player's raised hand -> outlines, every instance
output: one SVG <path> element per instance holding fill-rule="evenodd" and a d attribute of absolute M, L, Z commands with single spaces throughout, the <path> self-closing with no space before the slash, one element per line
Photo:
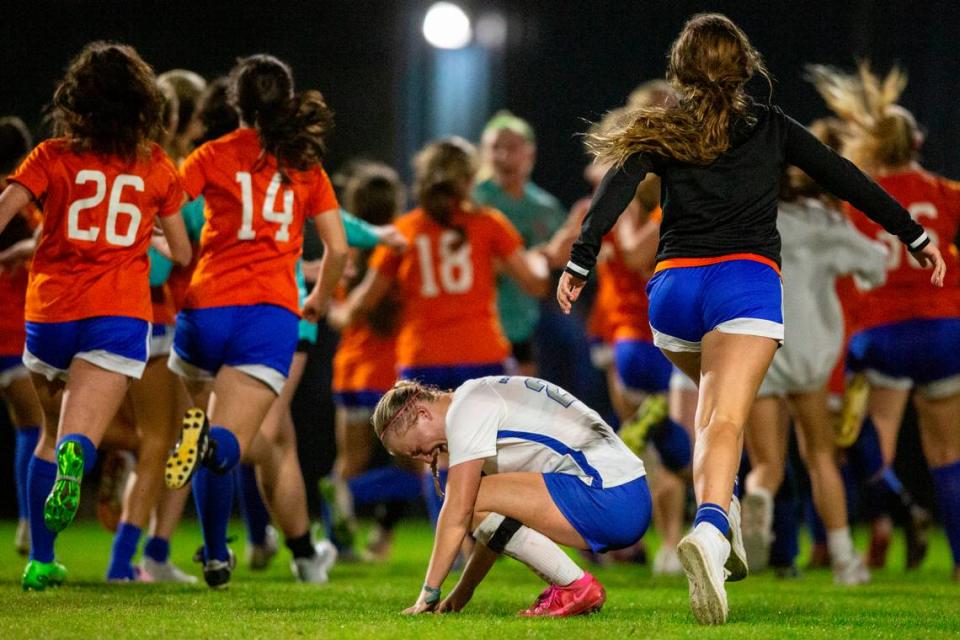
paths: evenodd
<path fill-rule="evenodd" d="M 572 309 L 572 305 L 578 298 L 587 280 L 576 277 L 565 271 L 560 278 L 557 291 L 557 299 L 562 311 L 568 315 Z"/>
<path fill-rule="evenodd" d="M 923 268 L 932 268 L 931 283 L 938 287 L 943 287 L 946 270 L 946 264 L 938 248 L 931 242 L 922 249 L 911 254 L 919 263 Z"/>

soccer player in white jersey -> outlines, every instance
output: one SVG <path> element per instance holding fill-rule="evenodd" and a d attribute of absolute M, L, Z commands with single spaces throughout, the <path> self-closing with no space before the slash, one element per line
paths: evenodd
<path fill-rule="evenodd" d="M 372 419 L 376 432 L 391 453 L 424 461 L 436 468 L 438 456 L 449 456 L 449 475 L 426 579 L 418 599 L 405 613 L 458 611 L 465 606 L 499 554 L 505 554 L 526 564 L 550 585 L 520 616 L 569 616 L 598 611 L 605 601 L 605 590 L 595 578 L 578 567 L 558 545 L 601 552 L 630 546 L 642 537 L 650 521 L 651 501 L 643 465 L 596 412 L 559 387 L 533 377 L 493 376 L 469 380 L 451 393 L 402 379 L 379 402 Z M 476 543 L 460 580 L 448 597 L 441 602 L 441 588 L 468 533 Z"/>

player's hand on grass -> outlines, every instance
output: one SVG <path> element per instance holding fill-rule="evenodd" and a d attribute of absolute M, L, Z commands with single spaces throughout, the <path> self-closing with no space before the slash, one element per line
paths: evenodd
<path fill-rule="evenodd" d="M 946 270 L 946 264 L 938 248 L 931 241 L 922 249 L 916 252 L 912 252 L 912 256 L 916 259 L 923 268 L 932 268 L 931 283 L 938 287 L 943 287 Z"/>
<path fill-rule="evenodd" d="M 402 612 L 403 615 L 414 615 L 428 613 L 432 613 L 437 606 L 438 602 L 427 602 L 420 598 L 413 606 L 409 607 Z"/>
<path fill-rule="evenodd" d="M 453 613 L 461 611 L 467 604 L 470 600 L 471 594 L 464 593 L 455 588 L 451 593 L 438 604 L 436 608 L 435 613 L 441 614 L 446 613 Z"/>
<path fill-rule="evenodd" d="M 576 277 L 565 271 L 560 278 L 557 291 L 557 299 L 560 307 L 564 314 L 569 314 L 572 308 L 572 304 L 577 300 L 587 280 Z"/>

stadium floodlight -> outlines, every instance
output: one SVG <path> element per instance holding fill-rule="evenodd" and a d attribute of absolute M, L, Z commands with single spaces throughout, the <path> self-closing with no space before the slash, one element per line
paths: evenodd
<path fill-rule="evenodd" d="M 448 2 L 437 2 L 430 7 L 425 16 L 423 24 L 423 34 L 428 43 L 437 48 L 446 49 L 460 49 L 466 47 L 472 39 L 472 30 L 470 18 L 458 5 Z"/>

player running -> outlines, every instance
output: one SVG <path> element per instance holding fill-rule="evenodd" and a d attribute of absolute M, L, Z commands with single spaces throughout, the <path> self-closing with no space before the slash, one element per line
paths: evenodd
<path fill-rule="evenodd" d="M 951 247 L 944 254 L 950 269 L 943 292 L 930 291 L 921 265 L 880 226 L 859 216 L 852 216 L 860 231 L 889 245 L 886 284 L 860 296 L 857 326 L 848 346 L 847 365 L 852 372 L 865 374 L 871 386 L 864 425 L 877 428 L 885 461 L 894 459 L 897 433 L 913 387 L 923 445 L 954 560 L 954 578 L 960 580 L 960 429 L 960 360 L 955 356 L 960 348 L 960 260 L 952 243 L 960 228 L 960 184 L 923 170 L 917 159 L 923 137 L 913 115 L 895 102 L 906 85 L 906 75 L 894 68 L 883 81 L 862 64 L 858 76 L 847 76 L 822 68 L 815 68 L 816 85 L 830 107 L 849 124 L 843 152 L 877 179 L 878 183 L 916 218 L 928 226 L 931 244 Z"/>
<path fill-rule="evenodd" d="M 622 442 L 598 414 L 561 388 L 534 377 L 491 376 L 468 381 L 451 393 L 402 379 L 381 400 L 372 417 L 375 431 L 390 452 L 434 464 L 441 454 L 450 457 L 446 496 L 437 527 L 434 545 L 423 588 L 416 602 L 405 613 L 460 611 L 501 552 L 524 563 L 550 585 L 521 616 L 570 616 L 599 611 L 606 599 L 603 587 L 593 576 L 579 568 L 558 545 L 599 552 L 631 546 L 644 535 L 650 520 L 651 501 L 643 464 Z M 441 588 L 466 537 L 471 533 L 476 542 L 460 580 L 448 597 L 441 602 Z"/>
<path fill-rule="evenodd" d="M 304 221 L 311 218 L 326 249 L 318 282 L 303 304 L 303 317 L 314 322 L 323 312 L 342 271 L 348 250 L 334 192 L 321 163 L 332 116 L 319 91 L 294 92 L 290 67 L 270 55 L 257 55 L 242 59 L 231 73 L 230 99 L 240 113 L 241 128 L 200 147 L 187 158 L 181 169 L 189 198 L 205 197 L 205 217 L 199 259 L 177 326 L 169 367 L 186 379 L 196 399 L 202 397 L 211 384 L 209 427 L 201 411 L 190 412 L 185 420 L 180 440 L 168 463 L 167 482 L 174 489 L 191 481 L 204 536 L 204 547 L 200 555 L 207 584 L 215 588 L 228 584 L 236 560 L 227 546 L 226 531 L 232 506 L 233 480 L 231 473 L 251 446 L 271 406 L 283 389 L 297 344 L 300 310 L 295 273 L 296 263 L 301 254 Z"/>
<path fill-rule="evenodd" d="M 17 552 L 26 556 L 30 548 L 27 483 L 29 464 L 39 437 L 42 412 L 29 378 L 29 372 L 23 364 L 22 355 L 25 339 L 24 311 L 28 281 L 29 260 L 36 247 L 36 228 L 40 221 L 40 212 L 32 203 L 20 211 L 0 235 L 0 394 L 15 429 L 15 443 L 14 464 L 18 512 L 18 522 L 14 542 Z M 5 188 L 7 175 L 12 172 L 28 153 L 32 145 L 29 133 L 24 123 L 17 117 L 0 117 L 0 189 Z"/>
<path fill-rule="evenodd" d="M 82 476 L 95 465 L 98 444 L 124 398 L 131 380 L 142 376 L 147 359 L 151 312 L 147 253 L 155 219 L 163 229 L 175 261 L 186 264 L 192 253 L 179 212 L 184 193 L 175 169 L 159 146 L 149 141 L 160 123 L 162 100 L 151 68 L 129 46 L 97 42 L 88 45 L 72 62 L 54 95 L 55 115 L 65 135 L 40 144 L 10 178 L 11 183 L 0 197 L 0 231 L 29 201 L 43 202 L 43 226 L 32 265 L 26 303 L 27 338 L 22 360 L 29 369 L 44 412 L 44 430 L 31 465 L 28 490 L 32 549 L 22 582 L 24 589 L 40 589 L 63 582 L 66 570 L 54 560 L 54 538 L 72 522 L 78 508 Z"/>
<path fill-rule="evenodd" d="M 739 548 L 733 554 L 727 533 L 740 534 L 732 494 L 741 457 L 743 426 L 765 373 L 783 337 L 782 288 L 779 273 L 779 239 L 776 228 L 777 190 L 783 163 L 797 165 L 835 195 L 853 202 L 901 240 L 924 267 L 933 267 L 932 283 L 942 287 L 945 269 L 943 258 L 922 227 L 883 190 L 775 106 L 753 102 L 743 88 L 753 75 L 768 76 L 761 57 L 738 26 L 720 14 L 698 14 L 689 20 L 671 48 L 667 75 L 679 95 L 677 106 L 638 108 L 618 125 L 588 137 L 597 156 L 616 165 L 603 180 L 558 287 L 557 298 L 563 310 L 569 312 L 596 261 L 601 242 L 634 195 L 637 184 L 651 171 L 663 180 L 663 220 L 656 273 L 648 285 L 650 322 L 656 343 L 677 367 L 700 385 L 693 469 L 698 506 L 694 530 L 681 541 L 678 551 L 688 577 L 692 609 L 699 623 L 723 624 L 728 612 L 724 580 L 744 578 L 748 568 Z"/>

